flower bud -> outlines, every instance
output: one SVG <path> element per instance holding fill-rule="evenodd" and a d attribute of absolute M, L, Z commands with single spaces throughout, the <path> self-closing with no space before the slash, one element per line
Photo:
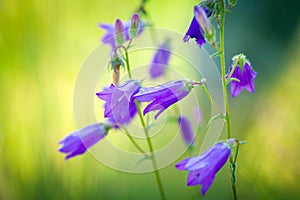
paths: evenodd
<path fill-rule="evenodd" d="M 137 35 L 139 25 L 140 21 L 140 18 L 138 14 L 136 13 L 132 16 L 131 20 L 130 33 L 130 38 L 132 39 L 136 37 Z"/>
<path fill-rule="evenodd" d="M 124 42 L 125 41 L 124 36 L 123 30 L 124 32 L 124 30 L 122 22 L 120 19 L 117 19 L 115 23 L 115 28 L 116 40 L 116 44 L 117 46 L 121 46 Z"/>
<path fill-rule="evenodd" d="M 213 32 L 211 28 L 211 25 L 209 21 L 205 11 L 202 7 L 198 6 L 195 6 L 194 9 L 194 15 L 201 28 L 203 29 L 206 34 L 211 35 L 213 34 Z"/>

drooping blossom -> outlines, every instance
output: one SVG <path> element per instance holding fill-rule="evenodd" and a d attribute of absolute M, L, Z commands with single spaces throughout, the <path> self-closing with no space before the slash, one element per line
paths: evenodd
<path fill-rule="evenodd" d="M 105 101 L 106 101 L 104 107 L 105 108 L 104 113 L 104 117 L 107 118 L 111 118 L 110 120 L 114 121 L 117 125 L 119 125 L 128 124 L 133 118 L 137 112 L 137 109 L 133 96 L 135 94 L 139 91 L 140 87 L 139 82 L 135 80 L 129 80 L 120 86 L 116 87 L 115 85 L 111 84 L 109 88 L 104 88 L 104 90 L 95 94 L 99 97 L 97 98 L 99 98 Z"/>
<path fill-rule="evenodd" d="M 233 57 L 233 62 L 231 66 L 227 75 L 227 78 L 234 78 L 239 80 L 240 81 L 234 80 L 230 81 L 231 87 L 231 94 L 233 98 L 240 94 L 243 89 L 247 90 L 249 92 L 253 93 L 255 92 L 254 85 L 254 78 L 255 80 L 257 74 L 252 68 L 250 63 L 245 57 L 242 53 L 238 55 Z M 235 62 L 236 66 L 233 72 L 231 72 L 233 69 Z M 229 77 L 230 73 L 232 75 Z"/>
<path fill-rule="evenodd" d="M 106 124 L 96 123 L 98 124 L 93 124 L 85 127 L 79 131 L 75 131 L 71 133 L 58 143 L 62 145 L 59 149 L 60 152 L 67 154 L 65 158 L 66 159 L 85 153 L 87 149 L 88 149 L 95 144 L 105 137 L 107 135 L 108 131 L 111 127 L 110 125 Z"/>
<path fill-rule="evenodd" d="M 185 143 L 189 146 L 193 144 L 194 140 L 194 135 L 192 127 L 189 120 L 186 116 L 182 115 L 181 114 L 178 118 L 178 123 L 180 128 L 181 134 Z"/>
<path fill-rule="evenodd" d="M 160 45 L 153 58 L 151 63 L 149 73 L 150 71 L 150 77 L 153 79 L 158 78 L 164 75 L 170 59 L 170 44 L 169 40 L 166 40 L 165 42 Z"/>
<path fill-rule="evenodd" d="M 140 102 L 151 102 L 151 103 L 147 105 L 143 112 L 144 115 L 151 111 L 159 110 L 157 111 L 159 112 L 155 115 L 155 119 L 165 110 L 170 106 L 187 96 L 193 87 L 198 84 L 203 84 L 201 83 L 184 80 L 174 80 L 161 85 L 145 88 L 141 88 L 139 92 L 138 93 L 134 95 L 134 98 L 138 100 Z"/>
<path fill-rule="evenodd" d="M 188 42 L 190 38 L 195 39 L 195 40 L 199 47 L 202 47 L 206 42 L 204 35 L 204 29 L 202 28 L 201 27 L 195 17 L 196 16 L 194 16 L 188 30 L 185 35 L 183 39 L 184 42 Z M 207 8 L 200 6 L 205 11 L 207 18 L 211 16 L 212 12 L 207 9 Z"/>
<path fill-rule="evenodd" d="M 218 171 L 222 168 L 228 159 L 230 154 L 230 147 L 228 143 L 224 142 L 219 142 L 201 154 L 201 155 L 185 159 L 178 163 L 174 166 L 179 170 L 188 170 L 189 174 L 187 180 L 187 186 L 193 186 L 198 184 L 202 185 L 202 193 L 204 196 L 212 184 Z"/>
<path fill-rule="evenodd" d="M 200 6 L 194 6 L 194 14 L 195 18 L 200 26 L 201 30 L 202 30 L 207 34 L 212 34 L 211 24 L 210 23 L 206 12 L 205 9 Z"/>
<path fill-rule="evenodd" d="M 101 39 L 102 42 L 111 46 L 112 48 L 112 52 L 116 47 L 116 29 L 115 24 L 109 24 L 101 23 L 98 26 L 106 31 L 106 33 Z M 140 19 L 138 23 L 138 27 L 136 30 L 132 29 L 130 30 L 132 24 L 132 21 L 126 21 L 121 24 L 123 24 L 124 36 L 124 42 L 128 41 L 131 39 L 130 34 L 130 32 L 134 31 L 136 32 L 136 36 L 140 35 L 143 31 L 144 25 Z M 132 19 L 135 20 L 136 20 L 136 16 Z M 137 22 L 133 21 L 135 23 Z"/>

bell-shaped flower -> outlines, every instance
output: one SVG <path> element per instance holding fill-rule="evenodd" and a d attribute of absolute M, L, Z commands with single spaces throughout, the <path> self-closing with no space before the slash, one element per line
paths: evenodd
<path fill-rule="evenodd" d="M 231 93 L 232 97 L 235 97 L 240 94 L 243 89 L 247 90 L 249 92 L 254 93 L 255 89 L 254 88 L 254 78 L 255 80 L 257 74 L 252 68 L 250 63 L 245 57 L 242 53 L 238 55 L 233 57 L 233 62 L 231 66 L 227 75 L 227 79 L 231 78 L 232 79 L 230 83 L 231 85 Z"/>
<path fill-rule="evenodd" d="M 143 112 L 144 115 L 149 112 L 152 111 L 159 110 L 157 114 L 155 115 L 155 119 L 165 110 L 170 106 L 182 99 L 189 94 L 192 88 L 196 85 L 203 84 L 203 83 L 196 82 L 185 80 L 174 80 L 161 85 L 145 88 L 141 88 L 139 92 L 134 95 L 134 98 L 140 102 L 151 102 L 151 103 L 147 105 Z"/>
<path fill-rule="evenodd" d="M 199 47 L 202 47 L 206 42 L 204 35 L 204 31 L 206 31 L 200 25 L 197 20 L 195 16 L 194 16 L 188 30 L 185 35 L 183 39 L 184 42 L 188 42 L 190 38 L 195 39 L 195 40 Z M 211 16 L 212 12 L 207 9 L 208 8 L 202 7 L 200 8 L 205 11 L 206 17 L 205 15 L 206 19 Z M 195 11 L 195 8 L 194 9 Z M 197 15 L 197 12 L 196 13 Z"/>
<path fill-rule="evenodd" d="M 97 97 L 107 102 L 104 105 L 105 110 L 104 111 L 104 117 L 106 118 L 110 118 L 110 120 L 115 122 L 117 126 L 118 125 L 128 124 L 133 118 L 137 112 L 137 109 L 133 96 L 135 94 L 139 91 L 140 87 L 139 82 L 135 80 L 129 80 L 120 86 L 116 87 L 112 83 L 109 88 L 104 88 L 104 90 L 100 92 L 96 93 Z"/>
<path fill-rule="evenodd" d="M 93 124 L 85 127 L 79 131 L 75 131 L 71 133 L 58 143 L 62 145 L 59 149 L 60 152 L 67 154 L 65 158 L 66 159 L 85 153 L 87 149 L 88 149 L 95 144 L 105 137 L 107 135 L 108 131 L 111 127 L 110 125 L 106 124 L 96 123 L 98 124 Z"/>
<path fill-rule="evenodd" d="M 189 174 L 187 180 L 187 186 L 193 186 L 198 184 L 202 185 L 202 193 L 204 196 L 212 184 L 218 171 L 222 168 L 228 159 L 230 155 L 230 145 L 225 142 L 219 142 L 201 154 L 201 155 L 185 159 L 178 163 L 174 166 L 179 170 L 188 170 Z"/>

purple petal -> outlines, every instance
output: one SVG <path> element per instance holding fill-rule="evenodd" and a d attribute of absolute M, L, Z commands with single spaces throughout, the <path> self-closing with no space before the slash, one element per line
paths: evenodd
<path fill-rule="evenodd" d="M 207 191 L 210 187 L 214 179 L 216 174 L 224 165 L 228 159 L 230 154 L 230 146 L 226 143 L 221 142 L 216 144 L 206 151 L 199 156 L 188 158 L 180 162 L 175 167 L 180 170 L 189 170 L 190 172 L 188 176 L 187 183 L 188 186 L 191 186 L 199 184 L 202 185 L 202 194 L 205 195 Z"/>
<path fill-rule="evenodd" d="M 124 124 L 128 124 L 130 122 L 137 112 L 137 109 L 135 104 L 133 95 L 137 93 L 138 92 L 140 87 L 138 82 L 134 80 L 130 80 L 118 87 L 113 86 L 113 85 L 109 88 L 104 88 L 104 90 L 98 93 L 96 93 L 98 97 L 106 102 L 104 105 L 105 110 L 104 113 L 104 117 L 107 118 L 113 118 L 114 122 L 120 125 Z"/>
<path fill-rule="evenodd" d="M 243 89 L 245 89 L 249 92 L 255 93 L 254 92 L 254 78 L 256 78 L 256 74 L 257 74 L 251 67 L 248 63 L 245 63 L 242 69 L 239 65 L 237 65 L 231 77 L 234 78 L 236 78 L 240 80 L 240 82 L 236 81 L 232 81 L 231 84 L 231 91 L 232 97 L 235 97 L 240 94 Z M 229 72 L 231 71 L 232 67 L 231 65 Z"/>
<path fill-rule="evenodd" d="M 144 115 L 151 111 L 158 110 L 160 111 L 156 114 L 155 119 L 167 108 L 183 98 L 190 92 L 191 88 L 191 87 L 187 86 L 188 81 L 182 80 L 178 81 L 171 81 L 162 85 L 146 88 L 141 88 L 139 92 L 133 96 L 135 97 L 134 98 L 140 102 L 151 102 L 143 111 Z"/>
<path fill-rule="evenodd" d="M 176 164 L 175 167 L 179 170 L 187 170 L 187 168 L 185 167 L 187 163 L 191 158 L 187 158 L 183 160 Z"/>
<path fill-rule="evenodd" d="M 156 52 L 153 58 L 152 63 L 150 67 L 150 77 L 153 79 L 163 76 L 165 74 L 165 70 L 169 62 L 170 56 L 170 49 L 168 40 L 167 42 L 163 43 Z"/>
<path fill-rule="evenodd" d="M 186 144 L 189 145 L 193 144 L 194 140 L 194 135 L 192 127 L 189 120 L 183 115 L 181 115 L 178 119 L 179 126 L 181 131 L 182 136 Z"/>
<path fill-rule="evenodd" d="M 203 32 L 194 16 L 192 20 L 192 21 L 188 30 L 185 35 L 183 39 L 184 42 L 188 42 L 190 38 L 194 38 L 200 48 L 201 47 L 206 43 L 205 39 L 203 35 Z"/>

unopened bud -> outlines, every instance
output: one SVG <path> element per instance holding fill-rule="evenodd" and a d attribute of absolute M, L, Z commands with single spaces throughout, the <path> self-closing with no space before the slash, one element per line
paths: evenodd
<path fill-rule="evenodd" d="M 132 16 L 131 20 L 130 33 L 130 38 L 132 39 L 136 37 L 137 36 L 140 20 L 140 18 L 138 14 L 136 13 Z"/>
<path fill-rule="evenodd" d="M 207 15 L 205 11 L 202 7 L 198 6 L 195 6 L 194 9 L 194 15 L 201 28 L 203 29 L 206 34 L 211 35 L 213 34 L 213 32 L 211 28 L 211 25 L 208 19 Z"/>
<path fill-rule="evenodd" d="M 116 45 L 119 46 L 123 45 L 125 39 L 124 38 L 124 34 L 123 32 L 124 30 L 122 22 L 120 19 L 117 19 L 115 23 L 115 27 L 116 41 Z"/>

